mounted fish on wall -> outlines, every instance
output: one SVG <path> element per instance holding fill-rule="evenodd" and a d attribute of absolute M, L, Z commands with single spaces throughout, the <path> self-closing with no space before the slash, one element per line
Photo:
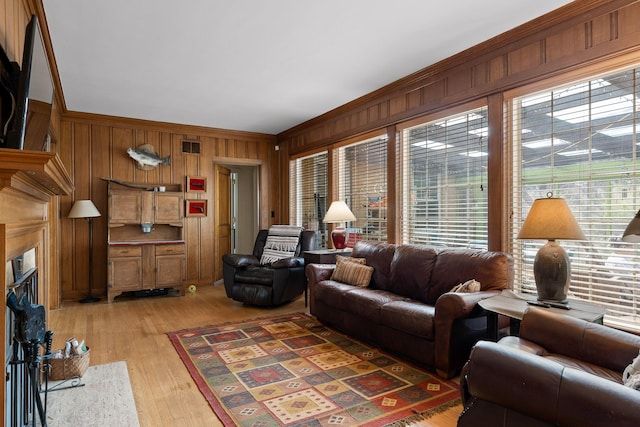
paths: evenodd
<path fill-rule="evenodd" d="M 170 165 L 170 156 L 162 157 L 158 156 L 153 146 L 149 144 L 139 145 L 137 148 L 128 148 L 127 152 L 131 158 L 135 160 L 139 169 L 146 170 L 151 170 L 161 164 L 166 165 Z"/>

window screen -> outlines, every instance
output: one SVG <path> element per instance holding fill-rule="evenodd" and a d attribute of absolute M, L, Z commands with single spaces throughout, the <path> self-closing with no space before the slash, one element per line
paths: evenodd
<path fill-rule="evenodd" d="M 451 247 L 487 248 L 487 226 L 488 218 L 486 173 L 488 154 L 488 141 L 487 108 L 482 108 L 403 129 L 400 133 L 401 148 L 402 194 L 401 235 L 404 243 Z"/>
<path fill-rule="evenodd" d="M 352 246 L 358 240 L 387 241 L 387 144 L 388 138 L 384 135 L 338 148 L 334 151 L 335 177 L 335 193 L 338 200 L 344 200 L 358 219 L 347 225 L 349 236 L 348 246 Z"/>
<path fill-rule="evenodd" d="M 290 161 L 290 225 L 300 225 L 309 230 L 315 230 L 319 233 L 316 238 L 316 248 L 326 247 L 327 237 L 327 226 L 322 221 L 328 207 L 327 202 L 328 187 L 327 172 L 327 165 L 328 153 L 323 152 L 296 159 Z"/>
<path fill-rule="evenodd" d="M 571 258 L 572 278 L 569 297 L 593 301 L 607 309 L 606 322 L 620 326 L 640 330 L 640 246 L 621 241 L 622 232 L 640 206 L 638 148 L 640 127 L 638 121 L 640 113 L 639 70 L 631 69 L 552 90 L 509 100 L 506 110 L 511 132 L 513 155 L 511 244 L 516 266 L 516 285 L 521 291 L 536 293 L 532 269 L 534 257 L 544 241 L 520 241 L 515 238 L 535 198 L 546 197 L 547 192 L 565 199 L 587 237 L 587 241 L 560 241 Z"/>

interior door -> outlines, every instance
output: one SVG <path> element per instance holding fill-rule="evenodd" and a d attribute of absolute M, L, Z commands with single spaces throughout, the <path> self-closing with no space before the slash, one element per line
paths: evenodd
<path fill-rule="evenodd" d="M 221 259 L 224 254 L 231 252 L 232 224 L 231 208 L 230 203 L 231 197 L 231 171 L 224 167 L 216 164 L 214 167 L 214 184 L 216 197 L 214 221 L 214 236 L 215 246 L 214 250 L 215 256 L 214 276 L 214 281 L 221 280 L 223 276 Z"/>

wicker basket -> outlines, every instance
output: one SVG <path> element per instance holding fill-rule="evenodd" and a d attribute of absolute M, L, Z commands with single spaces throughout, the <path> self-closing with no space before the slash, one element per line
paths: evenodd
<path fill-rule="evenodd" d="M 71 355 L 68 357 L 56 359 L 49 359 L 50 367 L 50 373 L 49 380 L 63 380 L 75 377 L 79 377 L 83 376 L 89 365 L 90 359 L 90 350 L 87 346 L 87 351 L 79 355 Z"/>

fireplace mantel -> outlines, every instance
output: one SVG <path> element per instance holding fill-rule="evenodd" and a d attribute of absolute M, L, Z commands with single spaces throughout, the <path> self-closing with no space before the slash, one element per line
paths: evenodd
<path fill-rule="evenodd" d="M 11 188 L 25 194 L 46 202 L 56 195 L 69 195 L 73 190 L 73 183 L 60 158 L 56 153 L 38 151 L 7 149 L 0 149 L 0 191 Z"/>

